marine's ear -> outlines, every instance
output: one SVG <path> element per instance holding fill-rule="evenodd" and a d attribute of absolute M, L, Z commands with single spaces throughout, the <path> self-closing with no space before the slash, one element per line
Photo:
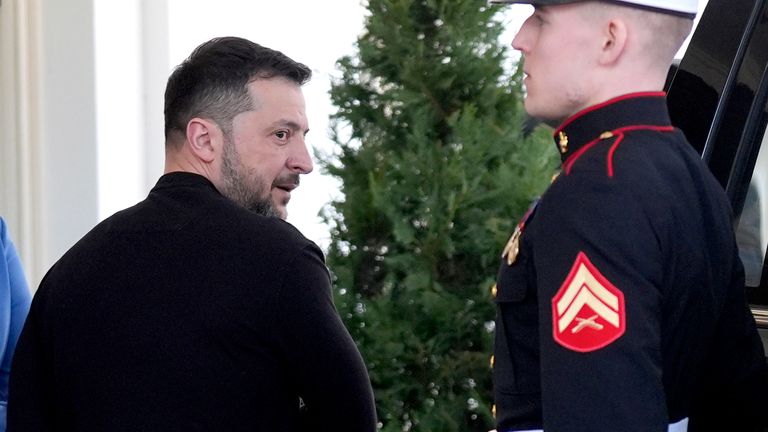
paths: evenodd
<path fill-rule="evenodd" d="M 613 18 L 605 22 L 602 33 L 602 37 L 601 52 L 599 58 L 600 64 L 605 65 L 610 65 L 615 63 L 619 60 L 626 49 L 629 31 L 628 24 L 623 18 Z"/>
<path fill-rule="evenodd" d="M 186 132 L 187 143 L 190 147 L 193 154 L 206 163 L 211 163 L 216 159 L 223 145 L 223 133 L 216 123 L 210 120 L 196 117 L 190 120 L 187 125 Z"/>

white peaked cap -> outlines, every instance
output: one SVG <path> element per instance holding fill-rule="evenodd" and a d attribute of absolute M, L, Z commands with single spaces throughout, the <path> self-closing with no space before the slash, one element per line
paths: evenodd
<path fill-rule="evenodd" d="M 698 0 L 614 0 L 615 3 L 645 7 L 662 12 L 666 12 L 693 17 L 698 12 Z M 571 3 L 583 0 L 490 0 L 490 4 L 504 4 L 521 3 L 537 5 L 553 5 Z"/>
<path fill-rule="evenodd" d="M 683 14 L 688 14 L 695 15 L 698 10 L 698 0 L 633 0 L 629 1 L 621 1 L 621 3 L 629 3 L 649 7 L 656 9 L 668 10 L 673 12 L 677 12 Z"/>

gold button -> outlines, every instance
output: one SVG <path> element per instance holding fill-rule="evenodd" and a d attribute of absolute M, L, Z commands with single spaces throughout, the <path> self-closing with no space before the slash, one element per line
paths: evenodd
<path fill-rule="evenodd" d="M 563 153 L 563 154 L 567 152 L 569 143 L 568 136 L 562 131 L 561 130 L 558 134 L 558 139 L 560 152 Z"/>
<path fill-rule="evenodd" d="M 495 364 L 495 357 L 493 354 L 490 358 L 490 367 L 493 368 Z"/>
<path fill-rule="evenodd" d="M 608 139 L 613 137 L 614 135 L 612 132 L 608 131 L 604 132 L 598 137 L 601 139 Z"/>
<path fill-rule="evenodd" d="M 491 294 L 492 298 L 496 298 L 498 290 L 497 287 L 497 286 L 494 282 L 494 284 L 491 288 Z"/>
<path fill-rule="evenodd" d="M 496 416 L 496 406 L 494 403 L 492 406 L 491 412 L 493 417 L 495 418 Z"/>

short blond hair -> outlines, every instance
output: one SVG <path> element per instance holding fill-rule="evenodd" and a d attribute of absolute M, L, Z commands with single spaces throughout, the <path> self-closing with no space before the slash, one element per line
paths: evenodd
<path fill-rule="evenodd" d="M 589 6 L 583 10 L 591 19 L 604 19 L 610 17 L 619 17 L 624 19 L 636 30 L 635 34 L 639 35 L 640 40 L 638 46 L 639 50 L 648 56 L 648 61 L 667 67 L 671 64 L 676 54 L 691 31 L 693 26 L 693 19 L 673 14 L 658 12 L 652 10 L 602 1 L 589 1 L 584 4 Z"/>

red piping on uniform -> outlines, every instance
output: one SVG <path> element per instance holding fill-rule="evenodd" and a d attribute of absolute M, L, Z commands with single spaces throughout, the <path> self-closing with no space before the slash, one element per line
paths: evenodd
<path fill-rule="evenodd" d="M 613 162 L 613 157 L 617 148 L 622 141 L 625 135 L 625 132 L 640 130 L 650 130 L 660 132 L 672 132 L 675 128 L 672 126 L 663 126 L 641 125 L 634 125 L 630 126 L 622 127 L 611 132 L 618 137 L 609 150 L 607 157 L 607 173 L 609 178 L 613 177 L 614 173 Z"/>
<path fill-rule="evenodd" d="M 563 165 L 564 170 L 567 176 L 569 174 L 571 169 L 576 160 L 588 150 L 602 139 L 598 138 L 581 147 L 578 151 L 577 151 L 570 156 Z"/>
<path fill-rule="evenodd" d="M 656 92 L 643 92 L 631 93 L 616 97 L 595 105 L 591 106 L 580 111 L 570 117 L 555 131 L 554 136 L 576 119 L 590 112 L 623 100 L 641 97 L 665 97 L 666 93 L 662 91 L 658 91 Z"/>

